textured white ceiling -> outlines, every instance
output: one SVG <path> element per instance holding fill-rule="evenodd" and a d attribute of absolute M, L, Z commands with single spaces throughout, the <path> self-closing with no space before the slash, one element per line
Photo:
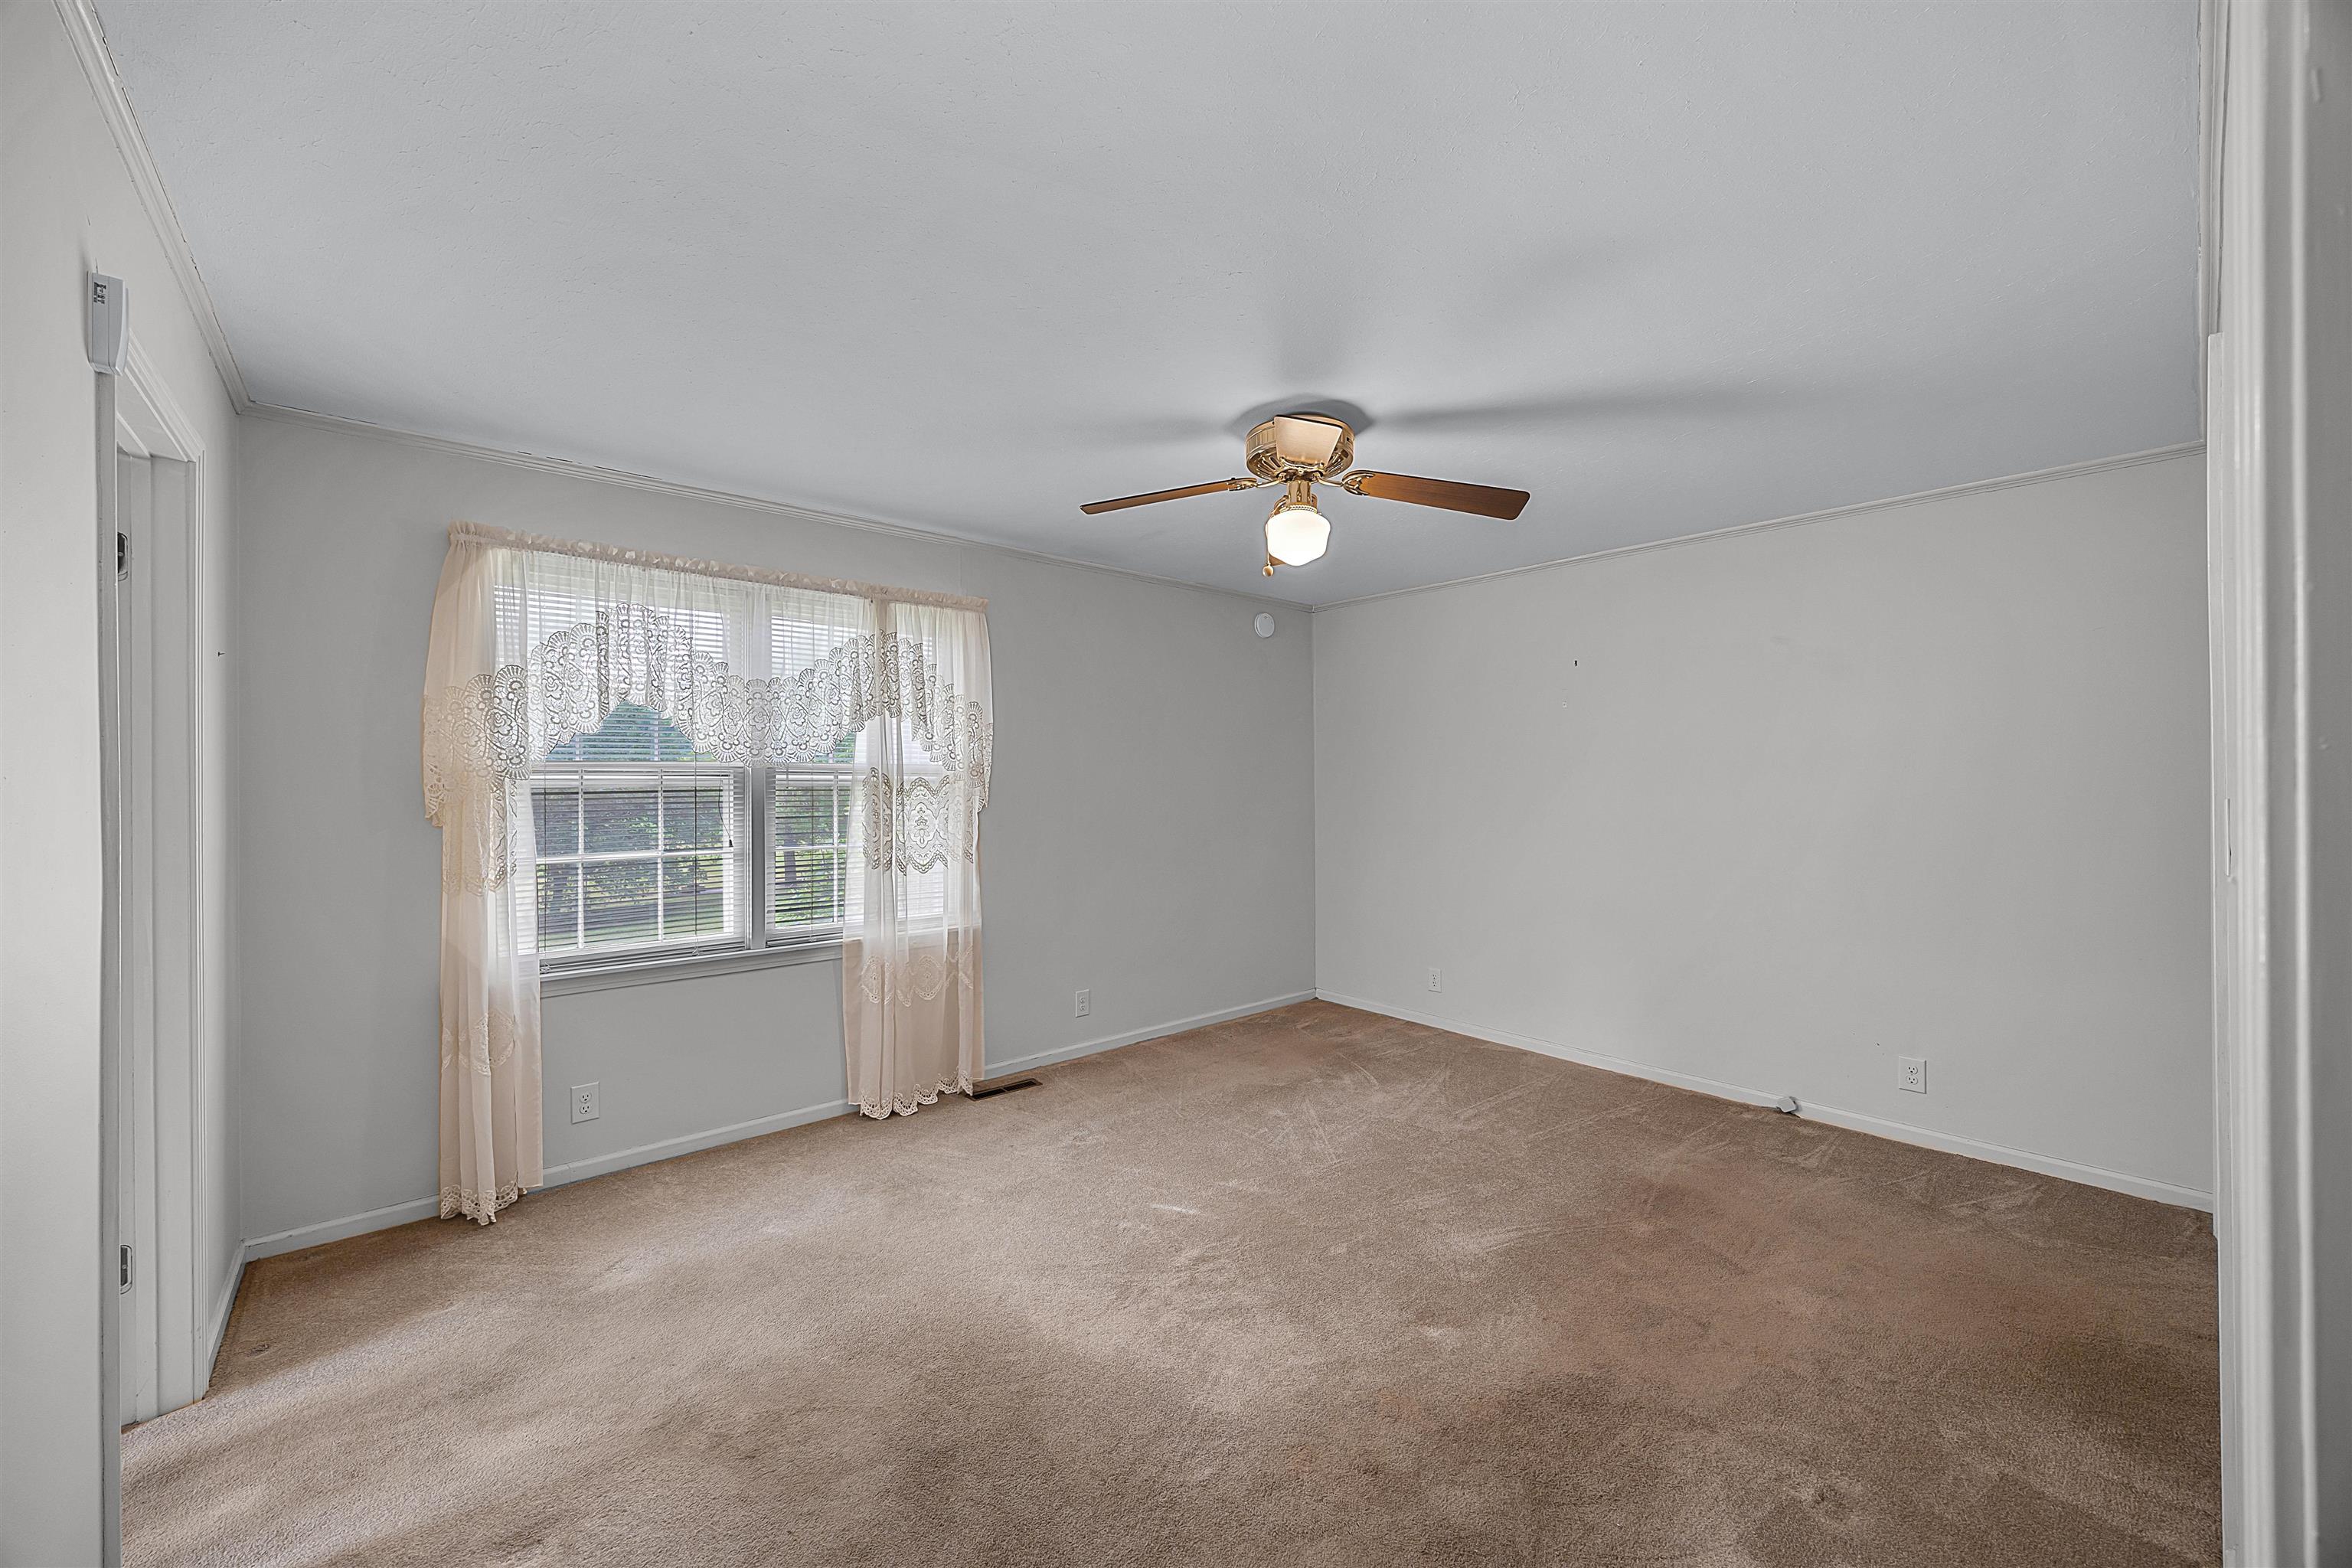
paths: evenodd
<path fill-rule="evenodd" d="M 2196 417 L 2196 5 L 2177 3 L 1433 5 L 103 4 L 110 45 L 253 394 L 258 400 L 619 468 L 1313 604 L 2194 438 Z M 1524 517 L 1503 523 L 1336 494 L 1327 560 L 1266 584 L 1257 574 L 1263 491 L 1082 518 L 1080 501 L 1240 473 L 1240 417 L 1273 404 L 1335 399 L 1370 412 L 1361 465 L 1531 489 Z"/>

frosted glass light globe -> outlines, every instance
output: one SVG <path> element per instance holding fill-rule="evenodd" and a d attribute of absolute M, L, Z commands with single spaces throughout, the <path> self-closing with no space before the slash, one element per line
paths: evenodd
<path fill-rule="evenodd" d="M 1328 521 L 1311 504 L 1278 506 L 1265 523 L 1266 551 L 1277 563 L 1296 567 L 1314 562 L 1326 552 L 1330 530 Z"/>

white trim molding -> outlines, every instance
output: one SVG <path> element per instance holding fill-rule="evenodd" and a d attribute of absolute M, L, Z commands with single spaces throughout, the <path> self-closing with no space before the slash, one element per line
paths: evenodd
<path fill-rule="evenodd" d="M 2240 1568 L 2318 1568 L 2352 1562 L 2352 5 L 2221 0 L 2221 202 L 2215 332 L 2209 346 L 2209 554 L 2214 795 L 2212 858 L 2224 1561 Z"/>
<path fill-rule="evenodd" d="M 1262 1014 L 1316 999 L 1318 994 L 1310 989 L 1194 1016 L 1190 1017 L 987 1064 L 991 1078 L 1032 1070 L 1102 1052 Z"/>
<path fill-rule="evenodd" d="M 845 1098 L 548 1167 L 544 1187 L 550 1189 L 854 1112 L 856 1106 Z M 1029 1070 L 1263 1013 L 1314 999 L 1315 992 L 1302 991 L 987 1064 L 992 1078 Z M 439 1215 L 438 1196 L 428 1196 L 254 1238 L 245 1244 L 246 1263 Z"/>
<path fill-rule="evenodd" d="M 206 1297 L 214 1290 L 205 1218 L 213 1209 L 205 1173 L 219 1131 L 207 1125 L 204 1089 L 226 1043 L 207 1029 L 209 959 L 223 934 L 207 929 L 205 760 L 224 745 L 219 715 L 205 713 L 204 649 L 209 642 L 203 563 L 219 521 L 205 506 L 213 458 L 186 410 L 133 330 L 121 373 L 112 377 L 118 443 L 129 436 L 138 454 L 181 466 L 170 486 L 181 501 L 167 527 L 159 510 L 132 559 L 136 630 L 147 649 L 130 721 L 141 735 L 129 758 L 138 784 L 131 862 L 148 895 L 126 915 L 142 932 L 152 971 L 142 1006 L 151 1061 L 147 1125 L 119 1129 L 118 1140 L 136 1140 L 154 1209 L 145 1278 L 153 1283 L 157 1346 L 152 1414 L 168 1411 L 201 1396 L 210 1363 Z M 154 959 L 176 948 L 182 959 L 168 984 Z M 169 882 L 182 883 L 183 900 L 164 900 L 159 889 Z M 168 629 L 174 647 L 158 646 Z M 154 495 L 166 492 L 161 469 Z"/>
<path fill-rule="evenodd" d="M 243 1279 L 246 1260 L 241 1255 L 225 1272 L 221 1287 L 217 1291 L 206 1320 L 203 1339 L 199 1345 L 198 1376 L 194 1397 L 200 1399 L 209 1391 L 212 1379 L 216 1370 L 218 1355 Z"/>
<path fill-rule="evenodd" d="M 169 261 L 233 405 L 241 414 L 254 406 L 206 286 L 151 152 L 139 127 L 110 53 L 92 0 L 54 0 L 57 10 L 163 249 Z"/>
<path fill-rule="evenodd" d="M 2203 454 L 2206 443 L 2201 439 L 2141 451 L 2088 460 L 2044 469 L 1980 479 L 1882 499 L 1625 545 L 1502 570 L 1320 604 L 1312 607 L 1316 613 L 1500 579 L 1593 563 L 1652 552 L 1728 540 L 1756 533 L 1805 526 L 2027 485 L 2061 481 L 2090 474 Z"/>
<path fill-rule="evenodd" d="M 915 541 L 990 552 L 1024 560 L 1208 594 L 1299 613 L 1310 614 L 1496 579 L 1581 565 L 1633 554 L 1733 539 L 1747 534 L 1809 525 L 2020 486 L 2058 481 L 2116 468 L 2203 455 L 2206 443 L 2201 439 L 2037 470 L 1976 480 L 1785 517 L 1768 519 L 1545 561 L 1493 572 L 1318 604 L 1270 596 L 1037 551 L 966 534 L 843 513 L 534 452 L 507 449 L 336 416 L 263 403 L 248 403 L 239 412 L 250 416 L 325 432 L 362 437 L 557 476 Z"/>
<path fill-rule="evenodd" d="M 2212 1194 L 2198 1189 L 1800 1099 L 1799 1115 L 1825 1123 L 1903 1142 L 2201 1211 L 2212 1209 Z M 1653 1066 L 1639 1060 L 1322 990 L 1317 994 L 1323 1000 L 1344 1006 L 1743 1104 L 1766 1107 L 1776 1105 L 1780 1093 Z"/>
<path fill-rule="evenodd" d="M 1309 611 L 1306 604 L 1035 551 L 951 531 L 824 510 L 793 503 L 542 454 L 501 448 L 330 415 L 257 402 L 240 410 L 250 416 L 325 432 L 361 437 L 589 482 L 615 486 L 694 501 L 752 510 L 803 521 L 883 534 L 906 540 L 984 551 L 1024 560 L 1208 594 L 1298 613 Z"/>
<path fill-rule="evenodd" d="M 250 1239 L 244 1244 L 243 1260 L 246 1269 L 257 1260 L 438 1215 L 439 1209 L 437 1195 L 400 1203 L 331 1220 L 307 1225 Z"/>

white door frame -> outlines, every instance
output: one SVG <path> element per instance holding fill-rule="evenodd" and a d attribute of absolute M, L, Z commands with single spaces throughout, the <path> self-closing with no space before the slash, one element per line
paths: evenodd
<path fill-rule="evenodd" d="M 115 902 L 120 959 L 115 980 L 117 1237 L 127 1263 L 116 1299 L 119 1387 L 116 1414 L 124 1424 L 157 1414 L 158 1350 L 155 1268 L 157 1251 L 155 931 L 152 833 L 154 790 L 144 771 L 153 742 L 153 615 L 147 567 L 117 571 L 113 679 L 109 689 L 114 741 L 110 750 L 117 834 L 111 896 Z M 157 467 L 150 450 L 117 416 L 115 526 L 130 557 L 139 559 L 151 548 Z"/>
<path fill-rule="evenodd" d="M 109 1416 L 149 1417 L 200 1397 L 209 1375 L 213 1282 L 205 1277 L 205 1107 L 208 1054 L 221 1046 L 206 1030 L 208 947 L 205 906 L 205 804 L 204 756 L 219 716 L 205 713 L 206 448 L 185 411 L 133 335 L 123 371 L 110 377 L 112 437 L 102 455 L 102 510 L 115 516 L 122 502 L 112 481 L 119 452 L 150 459 L 153 482 L 145 536 L 131 562 L 133 607 L 127 645 L 135 662 L 131 710 L 111 712 L 116 672 L 108 669 L 109 723 L 123 728 L 105 739 L 110 775 L 127 737 L 129 768 L 109 809 L 109 931 L 114 942 L 107 1113 L 117 1121 L 105 1142 L 109 1180 L 135 1169 L 133 1214 L 113 1215 L 112 1232 L 135 1238 L 134 1290 L 110 1292 L 121 1335 L 139 1335 L 131 1364 L 152 1366 L 152 1379 L 130 1392 L 110 1389 Z M 120 1371 L 127 1341 L 118 1338 L 108 1370 Z M 111 626 L 101 628 L 110 648 L 121 646 Z"/>
<path fill-rule="evenodd" d="M 2222 65 L 2219 220 L 2210 229 L 2216 330 L 2208 343 L 2209 546 L 2214 786 L 2215 1094 L 2225 1562 L 2245 1568 L 2321 1568 L 2352 1562 L 2352 5 L 2224 0 L 2205 13 Z"/>

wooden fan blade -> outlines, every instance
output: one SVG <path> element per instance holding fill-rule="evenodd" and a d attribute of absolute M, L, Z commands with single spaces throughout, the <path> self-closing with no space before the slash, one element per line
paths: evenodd
<path fill-rule="evenodd" d="M 1082 513 L 1092 514 L 1220 491 L 1257 488 L 1262 481 L 1253 478 L 1223 480 L 1183 488 L 1108 500 L 1086 504 L 1081 507 Z"/>
<path fill-rule="evenodd" d="M 1345 476 L 1340 483 L 1352 493 L 1507 520 L 1517 519 L 1531 497 L 1528 492 L 1461 482 L 1361 470 Z"/>

